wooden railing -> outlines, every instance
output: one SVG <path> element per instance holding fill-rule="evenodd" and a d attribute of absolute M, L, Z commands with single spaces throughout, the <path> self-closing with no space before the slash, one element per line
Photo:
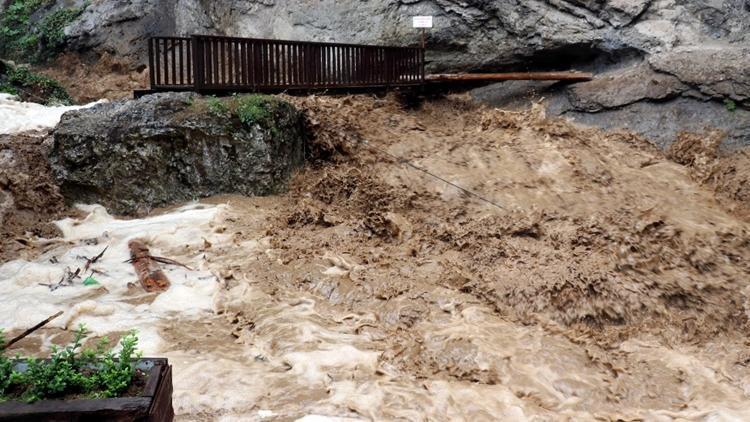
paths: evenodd
<path fill-rule="evenodd" d="M 149 57 L 150 84 L 153 89 L 167 89 L 177 87 L 192 87 L 194 83 L 192 39 L 181 37 L 155 37 L 150 39 L 148 47 Z"/>
<path fill-rule="evenodd" d="M 149 63 L 151 71 L 151 86 L 153 90 L 190 89 L 197 91 L 258 91 L 300 89 L 315 89 L 357 87 L 382 87 L 419 85 L 424 83 L 424 50 L 420 48 L 372 46 L 351 44 L 304 42 L 215 36 L 193 36 L 189 38 L 165 37 L 152 38 L 149 43 Z"/>

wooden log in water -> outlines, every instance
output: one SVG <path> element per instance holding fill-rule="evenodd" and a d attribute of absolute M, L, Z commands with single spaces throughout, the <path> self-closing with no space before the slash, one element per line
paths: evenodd
<path fill-rule="evenodd" d="M 158 262 L 153 259 L 147 246 L 139 239 L 130 240 L 128 244 L 131 256 L 131 261 L 136 271 L 140 283 L 147 292 L 162 292 L 166 290 L 170 287 L 170 283 L 167 277 L 161 269 Z"/>
<path fill-rule="evenodd" d="M 594 74 L 586 72 L 567 71 L 563 72 L 523 72 L 501 73 L 472 73 L 450 74 L 433 74 L 425 76 L 428 82 L 479 82 L 483 81 L 490 82 L 495 82 L 515 80 L 564 81 L 589 81 L 593 79 Z"/>

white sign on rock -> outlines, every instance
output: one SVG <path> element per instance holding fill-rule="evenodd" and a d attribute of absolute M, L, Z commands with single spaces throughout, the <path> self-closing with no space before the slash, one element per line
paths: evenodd
<path fill-rule="evenodd" d="M 432 28 L 433 26 L 433 16 L 414 16 L 413 19 L 413 27 L 416 28 Z"/>

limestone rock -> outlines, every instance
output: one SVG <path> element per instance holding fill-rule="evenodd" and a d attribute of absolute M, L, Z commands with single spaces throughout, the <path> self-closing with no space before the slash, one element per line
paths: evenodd
<path fill-rule="evenodd" d="M 568 91 L 568 97 L 573 107 L 577 110 L 591 112 L 596 112 L 606 109 L 617 108 L 646 99 L 651 100 L 660 100 L 676 96 L 689 89 L 677 77 L 653 71 L 646 63 L 599 75 L 592 81 L 574 85 Z"/>
<path fill-rule="evenodd" d="M 717 46 L 681 48 L 651 56 L 649 60 L 651 66 L 658 71 L 673 75 L 683 82 L 696 87 L 702 93 L 713 98 L 726 98 L 742 102 L 750 100 L 750 45 L 746 47 L 737 47 Z"/>
<path fill-rule="evenodd" d="M 131 214 L 143 212 L 149 208 L 221 193 L 236 193 L 246 195 L 264 195 L 282 192 L 292 171 L 304 163 L 304 140 L 301 114 L 289 104 L 269 97 L 257 121 L 240 120 L 236 114 L 211 111 L 205 99 L 185 93 L 147 95 L 141 99 L 99 105 L 89 109 L 66 113 L 53 133 L 54 143 L 50 156 L 53 171 L 63 193 L 68 201 L 103 204 L 115 213 Z"/>

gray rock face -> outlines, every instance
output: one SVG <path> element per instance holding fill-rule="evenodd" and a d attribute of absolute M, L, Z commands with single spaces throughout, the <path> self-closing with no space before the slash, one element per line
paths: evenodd
<path fill-rule="evenodd" d="M 570 102 L 575 111 L 598 112 L 603 110 L 622 107 L 645 99 L 654 100 L 660 100 L 676 96 L 689 89 L 677 77 L 652 70 L 646 63 L 637 65 L 605 74 L 590 82 L 573 85 L 567 91 Z"/>
<path fill-rule="evenodd" d="M 435 15 L 435 28 L 429 32 L 429 59 L 434 70 L 470 70 L 543 64 L 553 66 L 565 65 L 572 61 L 582 64 L 609 54 L 631 50 L 649 54 L 667 51 L 679 46 L 726 45 L 746 45 L 750 40 L 750 8 L 745 0 L 457 0 L 402 0 L 398 1 L 324 0 L 314 2 L 291 0 L 220 0 L 216 1 L 188 0 L 133 0 L 93 2 L 79 20 L 66 29 L 74 48 L 100 48 L 112 50 L 145 64 L 145 38 L 155 35 L 203 33 L 305 40 L 414 45 L 419 43 L 419 32 L 411 28 L 411 16 L 425 14 Z"/>
<path fill-rule="evenodd" d="M 665 103 L 658 103 L 645 101 L 635 103 L 625 107 L 607 110 L 597 113 L 590 113 L 578 111 L 572 108 L 559 107 L 558 101 L 553 101 L 549 110 L 556 114 L 570 118 L 579 123 L 610 129 L 624 129 L 643 134 L 658 146 L 665 149 L 673 143 L 680 132 L 704 133 L 713 129 L 718 129 L 727 134 L 721 145 L 722 150 L 729 151 L 750 145 L 750 111 L 741 108 L 731 112 L 722 104 L 685 97 L 681 97 Z"/>
<path fill-rule="evenodd" d="M 708 98 L 729 99 L 739 102 L 750 102 L 750 44 L 746 47 L 729 47 L 707 46 L 680 48 L 667 52 L 653 55 L 648 61 L 655 71 L 673 75 L 681 81 L 693 87 Z"/>
<path fill-rule="evenodd" d="M 71 48 L 83 51 L 106 50 L 128 58 L 136 65 L 146 65 L 145 45 L 148 36 L 203 33 L 304 40 L 415 45 L 419 43 L 419 32 L 411 28 L 411 16 L 428 14 L 435 16 L 435 28 L 428 32 L 428 66 L 430 71 L 484 71 L 566 69 L 592 70 L 601 75 L 597 80 L 565 92 L 575 112 L 594 113 L 618 109 L 642 102 L 654 104 L 685 98 L 695 98 L 709 110 L 728 99 L 750 110 L 750 89 L 748 67 L 750 43 L 750 0 L 352 0 L 297 1 L 292 0 L 131 0 L 93 2 L 81 18 L 66 29 Z"/>
<path fill-rule="evenodd" d="M 254 120 L 244 117 L 242 122 L 231 110 L 231 105 L 223 112 L 211 112 L 204 98 L 182 93 L 150 95 L 138 100 L 104 104 L 88 109 L 66 113 L 53 133 L 54 143 L 50 156 L 53 171 L 66 200 L 102 204 L 117 213 L 128 214 L 146 212 L 149 208 L 221 193 L 237 193 L 247 195 L 265 195 L 282 192 L 292 171 L 304 163 L 304 144 L 302 115 L 289 104 L 269 97 L 258 101 Z M 224 102 L 240 101 L 233 98 Z"/>

